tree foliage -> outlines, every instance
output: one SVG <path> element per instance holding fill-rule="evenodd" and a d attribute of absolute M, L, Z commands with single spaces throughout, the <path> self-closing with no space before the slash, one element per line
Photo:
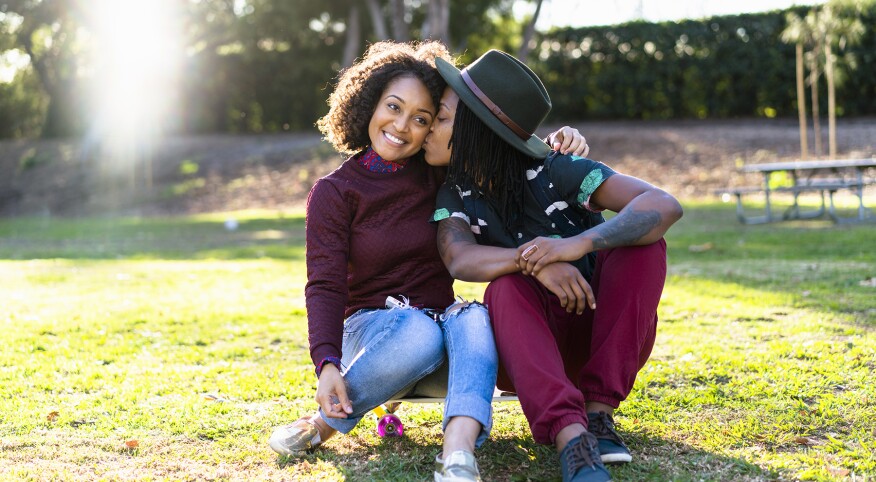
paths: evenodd
<path fill-rule="evenodd" d="M 82 120 L 81 116 L 83 95 L 79 81 L 79 59 L 83 51 L 80 35 L 81 19 L 78 2 L 59 0 L 5 0 L 0 3 L 0 11 L 3 15 L 3 28 L 13 41 L 15 47 L 26 52 L 30 59 L 30 66 L 38 80 L 47 105 L 41 128 L 43 135 L 55 136 L 81 133 Z M 40 102 L 24 99 L 22 107 Z"/>
<path fill-rule="evenodd" d="M 635 22 L 615 26 L 556 29 L 539 37 L 539 61 L 533 64 L 551 91 L 554 118 L 575 119 L 583 117 L 639 119 L 774 116 L 792 116 L 796 113 L 795 48 L 780 41 L 787 24 L 785 12 L 774 12 L 713 17 L 708 19 L 657 23 Z M 876 82 L 871 74 L 876 71 L 876 39 L 873 28 L 876 2 L 846 2 L 856 8 L 837 9 L 837 16 L 847 20 L 854 16 L 869 26 L 857 45 L 848 45 L 836 64 L 837 73 L 846 79 L 844 88 L 837 91 L 838 113 L 848 115 L 876 114 L 873 101 Z M 794 7 L 790 11 L 805 17 L 809 7 Z"/>
<path fill-rule="evenodd" d="M 491 47 L 519 53 L 527 20 L 512 15 L 513 0 L 338 0 L 324 3 L 307 0 L 184 0 L 182 14 L 185 61 L 182 68 L 179 116 L 167 127 L 186 132 L 264 132 L 312 128 L 314 121 L 326 111 L 325 100 L 338 72 L 369 43 L 384 38 L 421 38 L 437 31 L 464 63 L 472 60 Z M 786 26 L 785 11 L 663 23 L 634 22 L 610 27 L 565 28 L 535 34 L 528 63 L 543 77 L 554 102 L 554 119 L 607 118 L 683 118 L 790 115 L 795 111 L 794 47 L 779 40 Z M 0 56 L 14 48 L 29 55 L 30 63 L 9 83 L 0 83 L 0 136 L 67 135 L 82 133 L 91 121 L 83 87 L 94 80 L 89 63 L 89 2 L 85 0 L 0 0 Z M 854 14 L 867 27 L 858 43 L 837 53 L 837 115 L 876 114 L 876 78 L 868 74 L 876 71 L 876 0 L 858 1 L 837 12 L 842 19 Z M 446 32 L 441 27 L 435 7 L 447 16 Z M 810 7 L 796 7 L 792 11 L 804 17 Z M 358 7 L 358 23 L 349 16 Z"/>

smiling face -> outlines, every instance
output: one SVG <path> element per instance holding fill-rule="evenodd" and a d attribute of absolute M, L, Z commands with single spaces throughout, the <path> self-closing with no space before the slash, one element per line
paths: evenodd
<path fill-rule="evenodd" d="M 459 96 L 449 87 L 445 89 L 441 98 L 436 119 L 432 127 L 432 130 L 423 146 L 425 154 L 425 159 L 427 163 L 433 166 L 446 166 L 450 164 L 451 151 L 449 144 L 452 132 Z"/>
<path fill-rule="evenodd" d="M 420 150 L 432 124 L 434 115 L 434 107 L 432 99 L 425 85 L 418 79 L 411 77 L 399 77 L 390 82 L 382 93 L 369 123 L 368 132 L 372 148 L 386 161 L 399 161 L 410 157 Z"/>

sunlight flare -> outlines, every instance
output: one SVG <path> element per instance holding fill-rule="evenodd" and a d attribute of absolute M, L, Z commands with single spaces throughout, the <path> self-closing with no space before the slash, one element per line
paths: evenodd
<path fill-rule="evenodd" d="M 132 164 L 153 146 L 160 134 L 169 130 L 173 106 L 178 104 L 179 69 L 182 52 L 176 11 L 178 3 L 171 0 L 97 0 L 92 11 L 95 36 L 94 51 L 95 80 L 94 85 L 94 105 L 97 110 L 96 122 L 91 132 L 94 141 L 110 152 L 114 163 Z"/>

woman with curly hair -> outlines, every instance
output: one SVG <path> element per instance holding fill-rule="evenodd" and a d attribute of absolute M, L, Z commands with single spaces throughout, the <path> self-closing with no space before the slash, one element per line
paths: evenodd
<path fill-rule="evenodd" d="M 438 253 L 435 226 L 428 222 L 446 170 L 427 166 L 420 150 L 433 121 L 445 84 L 435 67 L 435 57 L 453 62 L 445 46 L 439 42 L 409 43 L 380 42 L 372 45 L 360 60 L 342 73 L 328 101 L 331 110 L 317 124 L 327 140 L 341 153 L 351 155 L 339 168 L 313 185 L 307 204 L 306 244 L 308 279 L 305 289 L 311 355 L 318 376 L 317 413 L 275 430 L 269 444 L 280 455 L 315 448 L 338 431 L 347 433 L 370 411 L 389 400 L 411 395 L 446 397 L 443 418 L 444 444 L 435 480 L 480 480 L 472 451 L 488 437 L 492 421 L 491 403 L 498 364 L 492 332 L 485 307 L 478 303 L 455 302 L 451 278 Z M 575 149 L 586 144 L 575 130 L 561 130 L 563 147 Z"/>

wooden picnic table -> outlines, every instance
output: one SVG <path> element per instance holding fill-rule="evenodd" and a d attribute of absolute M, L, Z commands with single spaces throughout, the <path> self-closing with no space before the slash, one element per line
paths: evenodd
<path fill-rule="evenodd" d="M 720 190 L 719 193 L 732 194 L 737 198 L 737 216 L 743 224 L 758 224 L 784 220 L 819 218 L 826 213 L 835 223 L 858 223 L 876 220 L 871 209 L 867 208 L 864 201 L 864 188 L 869 185 L 876 184 L 876 178 L 867 176 L 867 170 L 876 169 L 876 159 L 861 159 L 800 161 L 748 164 L 741 167 L 742 172 L 759 173 L 763 174 L 763 185 L 759 187 L 743 187 Z M 858 199 L 857 215 L 850 217 L 842 217 L 837 214 L 834 201 L 835 192 L 849 189 Z M 742 201 L 743 195 L 762 193 L 765 198 L 764 215 L 750 216 L 745 214 Z M 790 193 L 793 198 L 792 205 L 779 216 L 775 215 L 771 208 L 771 195 L 776 193 Z M 798 196 L 806 192 L 815 192 L 821 195 L 821 204 L 818 209 L 806 211 L 801 209 Z M 771 175 L 778 172 L 785 172 L 790 179 L 791 185 L 771 186 Z M 826 201 L 826 195 L 829 200 L 829 207 Z"/>

